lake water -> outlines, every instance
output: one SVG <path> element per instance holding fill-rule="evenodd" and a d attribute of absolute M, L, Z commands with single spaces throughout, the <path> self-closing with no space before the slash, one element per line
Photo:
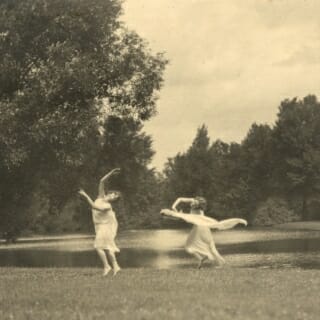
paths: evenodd
<path fill-rule="evenodd" d="M 229 267 L 276 268 L 305 268 L 320 269 L 320 231 L 288 231 L 267 229 L 267 230 L 234 229 L 226 231 L 214 232 L 214 237 L 218 250 L 224 257 Z M 124 268 L 139 268 L 143 267 L 163 269 L 168 268 L 187 268 L 196 266 L 197 261 L 185 252 L 183 246 L 189 230 L 148 230 L 146 231 L 130 231 L 122 233 L 118 236 L 117 241 L 121 251 L 118 255 L 119 264 Z M 93 246 L 93 237 L 88 236 L 79 238 L 70 238 L 62 240 L 54 239 L 42 241 L 27 241 L 10 245 L 0 244 L 0 266 L 33 267 L 102 267 Z M 204 267 L 214 266 L 214 263 L 207 263 Z"/>

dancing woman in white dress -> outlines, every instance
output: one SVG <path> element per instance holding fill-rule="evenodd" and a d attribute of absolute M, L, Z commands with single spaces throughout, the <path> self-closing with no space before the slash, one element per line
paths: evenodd
<path fill-rule="evenodd" d="M 92 209 L 92 216 L 96 235 L 94 243 L 94 246 L 103 264 L 104 268 L 103 275 L 106 276 L 111 269 L 108 260 L 108 258 L 111 263 L 114 275 L 120 270 L 115 254 L 117 252 L 121 252 L 115 243 L 115 239 L 118 227 L 118 223 L 110 202 L 114 201 L 119 198 L 119 192 L 115 191 L 111 191 L 106 194 L 104 185 L 107 180 L 112 176 L 119 173 L 120 169 L 116 168 L 100 179 L 98 190 L 98 198 L 94 201 L 89 197 L 85 191 L 81 189 L 79 192 L 88 202 Z"/>
<path fill-rule="evenodd" d="M 186 251 L 196 257 L 199 262 L 198 268 L 201 268 L 202 264 L 205 260 L 216 260 L 219 266 L 225 263 L 224 259 L 217 250 L 212 236 L 211 229 L 225 230 L 232 228 L 239 223 L 241 224 L 248 225 L 245 220 L 236 218 L 219 221 L 204 215 L 204 211 L 206 208 L 206 200 L 202 197 L 197 197 L 195 198 L 179 198 L 173 203 L 172 210 L 168 209 L 162 209 L 161 214 L 171 217 L 181 219 L 193 225 L 190 233 L 187 239 L 185 247 Z M 189 214 L 177 212 L 177 206 L 182 203 L 190 204 L 191 209 Z"/>

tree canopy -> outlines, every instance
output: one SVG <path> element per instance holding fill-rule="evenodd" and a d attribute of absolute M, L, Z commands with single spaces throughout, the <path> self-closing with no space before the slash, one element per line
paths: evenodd
<path fill-rule="evenodd" d="M 311 207 L 320 209 L 318 198 L 320 194 L 320 105 L 315 96 L 310 95 L 300 100 L 296 98 L 282 101 L 279 107 L 278 118 L 273 126 L 254 123 L 241 143 L 225 143 L 219 140 L 214 141 L 210 144 L 208 132 L 205 126 L 199 128 L 195 138 L 190 147 L 185 153 L 180 153 L 168 161 L 165 169 L 166 199 L 170 203 L 174 197 L 185 196 L 194 196 L 200 193 L 208 199 L 208 214 L 219 217 L 242 216 L 255 223 L 269 223 L 297 218 L 310 219 Z"/>
<path fill-rule="evenodd" d="M 6 177 L 6 181 L 1 181 L 0 192 L 3 206 L 8 208 L 8 212 L 2 214 L 9 216 L 24 203 L 26 196 L 32 194 L 33 186 L 42 183 L 43 188 L 49 187 L 48 192 L 53 195 L 53 184 L 62 186 L 60 176 L 65 177 L 65 185 L 76 186 L 77 176 L 75 170 L 85 164 L 92 152 L 90 148 L 99 148 L 103 134 L 102 129 L 107 118 L 111 115 L 116 115 L 121 118 L 133 117 L 136 121 L 146 121 L 155 114 L 157 94 L 163 81 L 163 72 L 167 61 L 162 53 L 152 53 L 146 41 L 133 31 L 127 29 L 119 19 L 122 12 L 121 0 L 7 0 L 0 2 L 0 168 L 2 177 Z"/>

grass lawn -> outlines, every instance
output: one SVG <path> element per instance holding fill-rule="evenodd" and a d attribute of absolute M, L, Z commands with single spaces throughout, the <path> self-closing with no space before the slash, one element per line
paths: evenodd
<path fill-rule="evenodd" d="M 320 270 L 232 268 L 227 267 L 222 269 L 206 268 L 201 270 L 191 269 L 156 270 L 152 269 L 124 269 L 115 277 L 109 276 L 103 279 L 100 269 L 60 269 L 48 268 L 36 269 L 14 268 L 0 268 L 0 319 L 69 319 L 109 319 L 131 319 L 200 319 L 239 320 L 282 319 L 319 319 L 320 311 L 319 296 Z"/>

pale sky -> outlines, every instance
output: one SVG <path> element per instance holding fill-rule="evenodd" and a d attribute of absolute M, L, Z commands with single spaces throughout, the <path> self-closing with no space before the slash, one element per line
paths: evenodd
<path fill-rule="evenodd" d="M 198 127 L 203 124 L 207 124 L 211 141 L 218 139 L 228 142 L 241 142 L 253 122 L 272 124 L 275 120 L 280 102 L 285 98 L 302 97 L 308 94 L 316 94 L 320 99 L 320 0 L 125 0 L 124 5 L 125 13 L 123 19 L 129 28 L 134 30 L 148 42 L 153 52 L 164 51 L 170 62 L 165 73 L 165 80 L 157 105 L 158 115 L 145 124 L 145 131 L 153 136 L 155 155 L 153 165 L 160 170 L 168 158 L 185 151 L 190 146 Z"/>

